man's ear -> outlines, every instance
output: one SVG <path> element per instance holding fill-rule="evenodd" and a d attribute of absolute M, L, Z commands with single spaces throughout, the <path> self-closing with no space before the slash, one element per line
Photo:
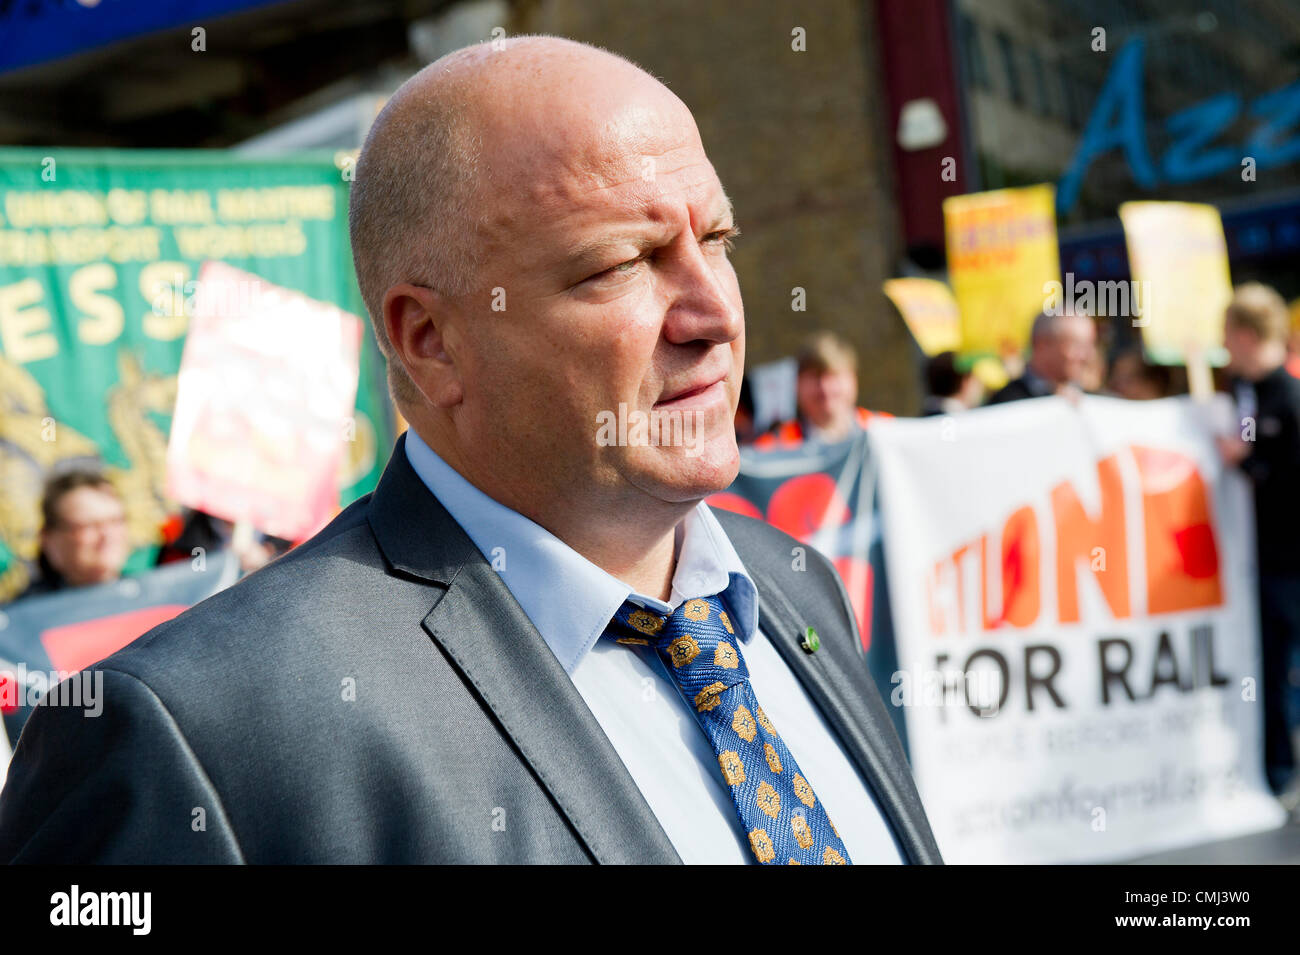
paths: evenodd
<path fill-rule="evenodd" d="M 455 334 L 451 329 L 451 318 L 455 313 L 454 306 L 434 289 L 403 282 L 390 288 L 383 299 L 383 317 L 386 332 L 396 354 L 413 382 L 434 406 L 445 409 L 459 403 L 464 393 L 461 371 L 456 359 Z"/>

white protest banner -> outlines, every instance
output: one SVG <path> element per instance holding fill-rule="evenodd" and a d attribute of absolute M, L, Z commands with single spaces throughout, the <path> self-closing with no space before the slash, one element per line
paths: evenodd
<path fill-rule="evenodd" d="M 868 434 L 879 466 L 886 565 L 899 660 L 890 702 L 903 706 L 911 761 L 944 860 L 960 864 L 1113 861 L 1280 826 L 1286 814 L 1265 788 L 1262 766 L 1262 704 L 1255 588 L 1252 502 L 1244 478 L 1220 465 L 1200 408 L 1185 397 L 1142 403 L 1088 396 L 1075 406 L 1060 397 L 1023 401 L 952 417 L 878 421 Z"/>

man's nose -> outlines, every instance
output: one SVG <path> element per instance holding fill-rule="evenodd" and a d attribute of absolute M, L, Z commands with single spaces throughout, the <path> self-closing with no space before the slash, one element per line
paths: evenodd
<path fill-rule="evenodd" d="M 735 287 L 731 266 L 724 258 L 707 254 L 692 237 L 688 236 L 669 268 L 662 272 L 668 303 L 664 323 L 665 336 L 676 345 L 701 340 L 725 343 L 736 339 L 743 331 L 743 312 L 737 290 L 735 301 L 729 294 Z"/>

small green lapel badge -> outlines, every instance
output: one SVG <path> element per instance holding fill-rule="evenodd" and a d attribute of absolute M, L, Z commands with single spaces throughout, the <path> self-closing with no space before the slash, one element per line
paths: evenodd
<path fill-rule="evenodd" d="M 815 629 L 811 626 L 806 626 L 804 632 L 800 646 L 807 652 L 811 654 L 817 651 L 820 646 L 820 639 Z"/>

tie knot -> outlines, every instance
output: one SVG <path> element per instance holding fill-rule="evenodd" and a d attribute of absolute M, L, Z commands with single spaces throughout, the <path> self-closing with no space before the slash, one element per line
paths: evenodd
<path fill-rule="evenodd" d="M 668 617 L 652 612 L 627 601 L 616 612 L 606 633 L 623 645 L 648 646 L 657 652 L 679 685 L 698 691 L 705 688 L 730 687 L 748 678 L 735 628 L 717 595 L 686 600 Z"/>

